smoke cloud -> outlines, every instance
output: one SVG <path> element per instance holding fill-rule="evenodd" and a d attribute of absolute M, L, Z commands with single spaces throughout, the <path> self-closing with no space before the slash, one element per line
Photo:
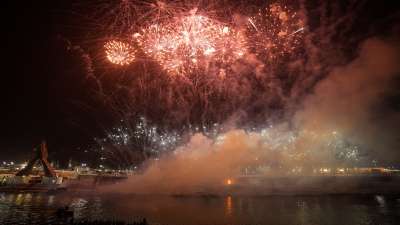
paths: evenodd
<path fill-rule="evenodd" d="M 306 98 L 302 104 L 302 110 L 297 112 L 294 119 L 296 126 L 302 129 L 312 130 L 317 133 L 323 133 L 330 130 L 339 132 L 345 136 L 352 142 L 368 149 L 366 153 L 372 158 L 379 158 L 382 160 L 398 159 L 400 142 L 397 130 L 400 124 L 398 109 L 394 110 L 395 104 L 388 102 L 388 98 L 398 95 L 398 85 L 400 69 L 399 61 L 400 59 L 399 43 L 387 42 L 377 39 L 369 39 L 362 44 L 359 52 L 359 56 L 348 65 L 334 68 L 328 76 L 317 84 L 314 89 L 314 93 Z"/>

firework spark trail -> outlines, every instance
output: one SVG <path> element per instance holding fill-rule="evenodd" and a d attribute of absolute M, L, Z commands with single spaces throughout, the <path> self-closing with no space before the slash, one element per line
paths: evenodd
<path fill-rule="evenodd" d="M 263 161 L 264 165 L 273 164 L 278 164 L 290 171 L 292 167 L 301 167 L 311 162 L 316 165 L 322 163 L 326 166 L 343 165 L 347 163 L 353 164 L 360 160 L 361 147 L 352 143 L 340 132 L 336 130 L 327 130 L 323 132 L 316 132 L 303 128 L 293 129 L 289 129 L 286 123 L 273 125 L 263 128 L 253 128 L 245 130 L 232 130 L 224 131 L 220 124 L 213 124 L 209 126 L 198 127 L 189 125 L 188 129 L 180 133 L 176 132 L 162 131 L 154 125 L 151 125 L 143 116 L 137 123 L 133 124 L 121 120 L 120 126 L 112 128 L 104 139 L 96 139 L 97 143 L 101 146 L 101 155 L 109 161 L 114 161 L 116 165 L 129 167 L 133 165 L 138 165 L 145 158 L 150 157 L 157 158 L 161 157 L 166 153 L 183 154 L 185 140 L 182 136 L 190 132 L 190 137 L 197 135 L 204 135 L 212 144 L 212 149 L 225 144 L 226 137 L 236 132 L 243 132 L 246 134 L 245 138 L 248 143 L 257 147 L 257 152 L 253 152 L 254 157 Z M 279 157 L 280 161 L 269 160 L 272 153 L 275 157 Z M 244 164 L 240 166 L 246 167 L 248 165 Z"/>
<path fill-rule="evenodd" d="M 302 31 L 304 31 L 304 29 L 306 28 L 302 27 L 292 33 L 290 34 L 289 35 L 289 36 L 294 35 Z"/>
<path fill-rule="evenodd" d="M 258 29 L 251 18 L 248 18 L 249 23 L 250 23 L 258 33 L 259 30 Z"/>
<path fill-rule="evenodd" d="M 106 161 L 119 166 L 124 166 L 128 168 L 132 166 L 137 165 L 149 157 L 158 157 L 165 153 L 174 149 L 177 145 L 181 143 L 182 137 L 176 132 L 164 132 L 154 125 L 151 125 L 145 118 L 141 117 L 137 122 L 133 122 L 125 120 L 121 120 L 119 125 L 109 130 L 105 138 L 95 138 L 95 140 L 100 148 L 99 147 L 99 152 Z"/>
<path fill-rule="evenodd" d="M 238 85 L 237 90 L 248 92 L 247 86 L 242 87 L 243 81 L 234 79 L 224 79 L 236 73 L 241 74 L 242 69 L 238 66 L 233 73 L 231 66 L 235 66 L 236 61 L 246 56 L 249 46 L 256 46 L 264 43 L 253 42 L 252 36 L 244 32 L 243 27 L 232 27 L 232 24 L 226 24 L 210 18 L 196 9 L 188 10 L 183 7 L 176 10 L 172 8 L 167 12 L 170 16 L 163 16 L 162 20 L 158 18 L 148 22 L 152 25 L 143 28 L 139 33 L 134 33 L 132 42 L 136 41 L 141 50 L 160 64 L 162 68 L 170 74 L 180 78 L 181 82 L 174 84 L 173 91 L 174 95 L 168 98 L 179 100 L 180 105 L 167 103 L 170 112 L 175 112 L 174 107 L 186 105 L 187 109 L 184 116 L 180 113 L 180 117 L 187 117 L 183 120 L 194 121 L 193 117 L 199 117 L 201 121 L 205 121 L 212 117 L 229 113 L 226 109 L 240 107 L 246 103 L 247 99 L 236 92 L 235 88 L 231 89 L 232 85 Z M 255 29 L 260 41 L 265 34 L 272 33 L 267 41 L 273 43 L 272 47 L 264 48 L 259 52 L 258 56 L 262 56 L 262 51 L 274 56 L 274 64 L 278 55 L 276 51 L 282 42 L 288 50 L 292 44 L 289 40 L 300 38 L 300 28 L 290 27 L 290 22 L 298 22 L 296 14 L 277 4 L 268 7 L 260 21 L 258 17 L 248 19 L 251 26 Z M 211 98 L 228 99 L 232 104 L 228 108 L 220 103 L 221 107 L 215 107 L 216 100 L 211 101 Z M 201 112 L 194 114 L 195 108 L 201 106 Z M 213 122 L 222 122 L 225 117 L 219 117 Z M 148 83 L 145 88 L 142 84 L 140 90 L 144 89 L 149 90 Z M 166 13 L 163 9 L 159 9 L 159 15 Z M 209 79 L 211 75 L 218 75 L 213 77 L 223 79 Z M 203 77 L 207 80 L 199 80 L 197 76 Z M 151 7 L 166 7 L 161 5 Z M 136 91 L 135 95 L 142 95 Z M 269 23 L 274 23 L 271 28 Z M 145 104 L 151 106 L 150 102 Z M 264 17 L 269 20 L 262 20 Z M 288 20 L 294 17 L 293 21 Z M 256 26 L 255 22 L 259 22 Z"/>
<path fill-rule="evenodd" d="M 141 29 L 142 31 L 134 34 L 133 37 L 143 49 L 146 54 L 155 59 L 161 66 L 165 70 L 171 74 L 175 74 L 183 75 L 196 72 L 200 69 L 207 71 L 217 65 L 217 69 L 212 69 L 224 78 L 228 68 L 237 60 L 243 58 L 248 51 L 248 47 L 252 48 L 262 60 L 270 61 L 275 60 L 280 56 L 288 55 L 298 47 L 301 41 L 301 31 L 304 31 L 304 23 L 295 12 L 291 11 L 285 7 L 278 4 L 272 4 L 264 10 L 259 10 L 258 15 L 247 19 L 249 23 L 256 32 L 252 32 L 250 28 L 247 29 L 247 35 L 239 29 L 207 17 L 198 13 L 196 8 L 189 10 L 185 13 L 180 11 L 176 12 L 172 10 L 167 11 L 168 16 L 161 20 L 156 20 L 147 27 Z M 159 13 L 164 10 L 158 9 Z"/>
<path fill-rule="evenodd" d="M 178 7 L 173 4 L 166 4 L 161 2 L 151 3 L 143 2 L 134 7 L 130 1 L 122 1 L 120 8 L 131 9 L 138 13 L 138 8 L 152 8 L 148 13 L 153 14 L 155 10 L 158 16 L 144 23 L 145 28 L 136 27 L 135 30 L 142 30 L 133 34 L 133 38 L 148 56 L 152 57 L 166 71 L 171 74 L 185 75 L 202 70 L 207 72 L 214 71 L 223 79 L 234 62 L 244 57 L 250 47 L 264 61 L 269 62 L 276 59 L 280 56 L 289 54 L 297 48 L 301 40 L 301 31 L 304 31 L 304 23 L 296 13 L 276 3 L 258 12 L 257 16 L 247 18 L 250 26 L 244 33 L 241 28 L 236 28 L 213 19 L 199 13 L 197 7 L 189 10 L 184 7 Z M 127 4 L 131 7 L 122 6 Z M 126 14 L 126 10 L 121 14 Z"/>
<path fill-rule="evenodd" d="M 290 10 L 285 6 L 274 3 L 264 9 L 260 9 L 256 15 L 248 19 L 249 25 L 247 34 L 251 42 L 250 42 L 252 50 L 256 52 L 259 57 L 267 62 L 274 61 L 281 56 L 287 55 L 291 54 L 294 50 L 300 46 L 302 36 L 300 32 L 304 30 L 304 23 L 297 13 Z M 255 32 L 251 31 L 255 29 Z"/>
<path fill-rule="evenodd" d="M 199 3 L 188 0 L 180 1 L 138 0 L 88 0 L 83 3 L 79 1 L 73 4 L 76 6 L 86 10 L 90 10 L 89 14 L 84 10 L 82 17 L 89 20 L 91 25 L 90 29 L 94 29 L 97 35 L 101 32 L 107 35 L 111 33 L 115 36 L 124 37 L 140 30 L 144 27 L 154 24 L 162 23 L 171 19 L 177 15 L 196 7 Z"/>

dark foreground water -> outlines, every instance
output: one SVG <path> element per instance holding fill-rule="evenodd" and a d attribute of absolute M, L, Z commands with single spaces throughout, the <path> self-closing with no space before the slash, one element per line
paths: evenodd
<path fill-rule="evenodd" d="M 123 220 L 130 221 L 144 217 L 152 224 L 179 225 L 206 225 L 211 224 L 220 225 L 251 224 L 288 225 L 376 225 L 391 225 L 400 224 L 400 197 L 372 195 L 364 196 L 351 195 L 331 196 L 313 196 L 303 197 L 283 196 L 261 197 L 186 197 L 115 195 L 102 196 L 91 194 L 28 194 L 0 193 L 0 224 L 60 224 L 55 214 L 55 209 L 68 205 L 74 212 L 75 220 L 86 219 L 108 219 L 117 218 Z"/>

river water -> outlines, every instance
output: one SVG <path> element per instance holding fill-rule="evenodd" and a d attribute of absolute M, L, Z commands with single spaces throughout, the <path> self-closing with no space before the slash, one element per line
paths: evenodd
<path fill-rule="evenodd" d="M 239 196 L 215 197 L 183 196 L 150 196 L 116 195 L 76 194 L 67 193 L 61 194 L 32 194 L 0 193 L 0 224 L 56 224 L 60 223 L 55 214 L 56 209 L 68 205 L 74 212 L 75 220 L 87 219 L 91 220 L 100 219 L 111 219 L 116 218 L 127 221 L 138 220 L 144 217 L 152 224 L 177 225 L 234 225 L 244 224 L 297 225 L 392 225 L 400 224 L 400 196 L 368 195 L 306 196 L 261 196 L 257 197 Z"/>

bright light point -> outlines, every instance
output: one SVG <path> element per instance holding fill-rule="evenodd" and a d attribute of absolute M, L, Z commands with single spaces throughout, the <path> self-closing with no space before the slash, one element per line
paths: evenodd
<path fill-rule="evenodd" d="M 210 55 L 215 52 L 215 49 L 213 48 L 210 48 L 206 49 L 207 50 L 203 53 L 206 55 Z"/>

